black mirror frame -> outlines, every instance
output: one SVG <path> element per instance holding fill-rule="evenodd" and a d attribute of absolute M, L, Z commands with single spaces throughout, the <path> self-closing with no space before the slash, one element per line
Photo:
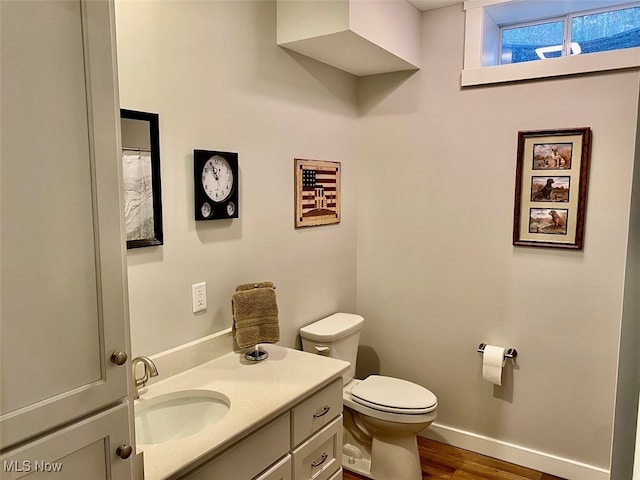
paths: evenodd
<path fill-rule="evenodd" d="M 120 109 L 120 113 L 121 119 L 128 119 L 139 120 L 149 122 L 150 145 L 152 188 L 152 194 L 154 229 L 154 237 L 146 239 L 127 240 L 127 249 L 163 245 L 162 203 L 161 190 L 160 156 L 159 139 L 159 114 L 124 109 Z"/>

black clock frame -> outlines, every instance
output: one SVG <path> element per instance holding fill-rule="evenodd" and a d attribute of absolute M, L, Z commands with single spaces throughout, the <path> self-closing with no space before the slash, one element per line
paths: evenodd
<path fill-rule="evenodd" d="M 238 153 L 203 150 L 194 150 L 194 196 L 195 220 L 200 221 L 238 218 L 239 214 L 239 187 L 238 164 Z M 214 202 L 206 193 L 202 185 L 202 174 L 204 166 L 209 159 L 216 155 L 222 157 L 229 163 L 233 176 L 233 186 L 230 194 L 223 202 Z M 202 212 L 202 208 L 205 202 L 208 203 L 211 209 L 211 213 L 206 218 Z M 230 216 L 228 212 L 228 207 L 231 202 L 234 205 L 233 212 Z"/>

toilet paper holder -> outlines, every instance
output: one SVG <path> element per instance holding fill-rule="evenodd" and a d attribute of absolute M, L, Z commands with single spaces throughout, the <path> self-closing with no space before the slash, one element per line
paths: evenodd
<path fill-rule="evenodd" d="M 509 348 L 505 351 L 504 355 L 504 359 L 513 359 L 517 357 L 517 352 L 515 348 Z M 477 351 L 479 353 L 484 353 L 484 351 L 486 344 L 482 343 L 478 346 Z"/>

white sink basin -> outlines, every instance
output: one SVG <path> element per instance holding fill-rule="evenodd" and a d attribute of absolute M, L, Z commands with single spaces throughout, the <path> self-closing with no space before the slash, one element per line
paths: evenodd
<path fill-rule="evenodd" d="M 184 438 L 195 434 L 216 423 L 223 418 L 230 408 L 230 401 L 226 396 L 218 392 L 207 390 L 190 390 L 175 392 L 158 396 L 150 399 L 140 399 L 135 402 L 135 414 L 136 440 L 138 444 L 155 444 Z"/>

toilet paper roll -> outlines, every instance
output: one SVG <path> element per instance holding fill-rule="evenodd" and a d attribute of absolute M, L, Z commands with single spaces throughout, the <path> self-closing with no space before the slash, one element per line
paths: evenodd
<path fill-rule="evenodd" d="M 504 356 L 505 348 L 491 345 L 485 345 L 483 356 L 483 379 L 498 386 L 502 386 L 502 371 L 506 362 Z"/>

